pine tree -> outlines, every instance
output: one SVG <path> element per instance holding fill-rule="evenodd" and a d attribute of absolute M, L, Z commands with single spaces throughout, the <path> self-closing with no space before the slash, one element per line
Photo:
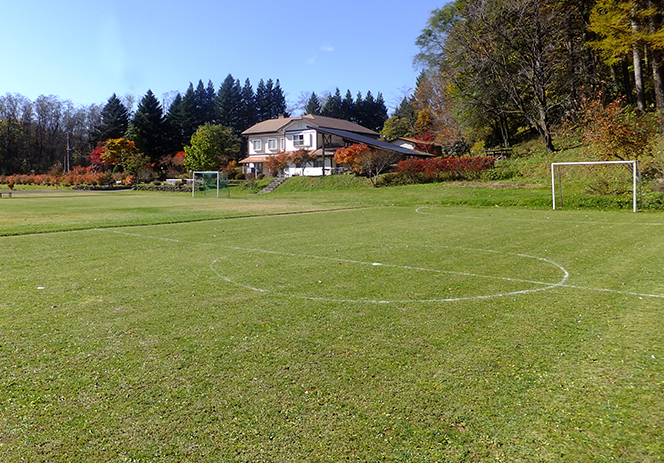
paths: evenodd
<path fill-rule="evenodd" d="M 306 114 L 315 115 L 321 115 L 321 108 L 319 100 L 314 91 L 312 93 L 305 108 Z"/>
<path fill-rule="evenodd" d="M 161 157 L 166 154 L 166 145 L 165 141 L 168 140 L 168 131 L 161 104 L 150 89 L 140 102 L 129 130 L 129 139 L 134 141 L 138 150 L 148 156 L 151 162 L 158 162 Z"/>
<path fill-rule="evenodd" d="M 358 124 L 362 126 L 373 130 L 372 112 L 374 108 L 374 101 L 373 96 L 369 90 L 363 99 L 360 92 L 358 95 L 355 106 L 356 110 L 355 117 Z"/>
<path fill-rule="evenodd" d="M 388 118 L 387 109 L 382 93 L 378 92 L 375 102 L 373 114 L 375 115 L 373 120 L 375 129 L 373 130 L 379 131 L 381 130 L 385 122 Z"/>
<path fill-rule="evenodd" d="M 393 116 L 397 117 L 404 118 L 410 122 L 414 125 L 414 124 L 417 119 L 417 111 L 414 105 L 414 99 L 411 97 L 404 97 L 399 105 L 394 112 Z"/>
<path fill-rule="evenodd" d="M 255 96 L 256 112 L 256 116 L 259 121 L 270 119 L 269 109 L 269 100 L 270 96 L 269 91 L 263 79 L 261 79 L 257 87 Z"/>
<path fill-rule="evenodd" d="M 350 90 L 347 90 L 346 94 L 344 98 L 341 103 L 341 119 L 342 119 L 354 122 L 355 104 Z"/>
<path fill-rule="evenodd" d="M 249 128 L 259 122 L 257 111 L 256 95 L 255 95 L 250 81 L 247 77 L 241 91 L 240 110 L 238 125 L 239 129 L 243 131 Z"/>
<path fill-rule="evenodd" d="M 270 118 L 277 118 L 283 116 L 288 116 L 286 110 L 287 108 L 285 96 L 281 87 L 279 79 L 277 79 L 275 85 L 271 88 L 270 97 Z M 272 81 L 270 80 L 268 84 Z"/>
<path fill-rule="evenodd" d="M 203 94 L 201 105 L 201 113 L 203 124 L 208 123 L 214 124 L 216 116 L 216 94 L 215 87 L 212 81 L 209 80 L 206 88 Z"/>
<path fill-rule="evenodd" d="M 335 93 L 328 98 L 323 107 L 321 113 L 323 116 L 337 118 L 343 118 L 342 109 L 342 100 L 339 88 L 337 86 Z"/>
<path fill-rule="evenodd" d="M 242 126 L 241 122 L 242 100 L 242 89 L 239 80 L 235 80 L 230 73 L 221 85 L 216 97 L 216 119 L 217 123 L 226 127 L 232 128 L 235 136 L 239 136 L 242 131 L 247 128 Z"/>
<path fill-rule="evenodd" d="M 214 86 L 210 80 L 206 88 L 200 79 L 196 89 L 194 92 L 194 101 L 195 109 L 193 118 L 196 126 L 195 129 L 207 123 L 212 123 L 215 116 L 215 101 L 216 93 L 214 89 Z"/>
<path fill-rule="evenodd" d="M 183 99 L 182 94 L 178 93 L 171 104 L 167 113 L 166 119 L 170 132 L 168 139 L 168 152 L 176 152 L 181 151 L 183 147 L 188 141 L 185 135 L 185 128 L 183 106 Z"/>
<path fill-rule="evenodd" d="M 191 82 L 182 99 L 182 102 L 180 106 L 180 113 L 179 117 L 180 121 L 180 126 L 184 143 L 185 145 L 194 133 L 195 133 L 199 126 L 200 117 L 198 113 L 198 109 L 194 87 Z"/>
<path fill-rule="evenodd" d="M 362 125 L 360 121 L 364 119 L 363 113 L 364 109 L 364 103 L 362 93 L 358 92 L 355 99 L 354 108 L 352 119 L 352 121 L 361 125 Z"/>
<path fill-rule="evenodd" d="M 94 143 L 105 141 L 109 139 L 115 139 L 124 137 L 129 125 L 129 112 L 114 92 L 101 112 L 101 122 L 94 131 L 92 136 Z"/>

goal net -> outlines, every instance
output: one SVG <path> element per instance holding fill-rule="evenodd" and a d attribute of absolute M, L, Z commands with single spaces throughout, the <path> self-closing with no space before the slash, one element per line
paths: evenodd
<path fill-rule="evenodd" d="M 214 171 L 194 171 L 192 177 L 192 197 L 199 196 L 204 196 L 216 194 L 217 199 L 222 195 L 229 196 L 230 193 L 227 173 Z"/>
<path fill-rule="evenodd" d="M 620 189 L 631 190 L 632 198 L 633 211 L 637 213 L 638 207 L 637 200 L 640 189 L 640 178 L 638 165 L 638 161 L 587 161 L 585 162 L 559 162 L 551 164 L 551 178 L 553 207 L 554 211 L 558 207 L 563 208 L 563 177 L 561 174 L 561 167 L 568 166 L 594 166 L 595 169 L 601 169 L 601 166 L 610 166 L 623 165 L 628 166 L 630 170 L 629 175 L 618 175 L 621 173 L 627 173 L 623 170 L 612 173 L 613 181 L 620 185 Z M 605 175 L 601 180 L 606 182 Z"/>

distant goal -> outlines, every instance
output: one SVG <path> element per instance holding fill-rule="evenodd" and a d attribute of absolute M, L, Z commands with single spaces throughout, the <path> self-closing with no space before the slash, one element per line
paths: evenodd
<path fill-rule="evenodd" d="M 230 196 L 228 177 L 226 173 L 215 171 L 195 171 L 192 175 L 192 197 L 199 196 L 205 196 L 215 194 L 218 199 L 220 196 L 220 192 L 226 191 L 225 196 Z"/>
<path fill-rule="evenodd" d="M 638 192 L 640 188 L 640 179 L 638 161 L 633 160 L 631 161 L 597 161 L 575 162 L 561 162 L 551 163 L 551 177 L 553 210 L 557 209 L 556 178 L 558 178 L 558 194 L 560 207 L 562 207 L 563 202 L 562 187 L 562 181 L 560 177 L 560 166 L 601 165 L 623 164 L 631 166 L 632 174 L 632 184 L 633 212 L 638 212 Z"/>

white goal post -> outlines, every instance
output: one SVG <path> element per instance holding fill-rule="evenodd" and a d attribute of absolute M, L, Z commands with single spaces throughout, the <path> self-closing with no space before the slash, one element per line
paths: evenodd
<path fill-rule="evenodd" d="M 228 177 L 226 173 L 217 171 L 194 171 L 192 174 L 192 197 L 195 197 L 196 188 L 199 183 L 203 192 L 207 191 L 209 184 L 213 185 L 209 189 L 216 187 L 216 195 L 218 199 L 220 188 L 228 188 Z M 197 175 L 199 178 L 197 181 Z"/>
<path fill-rule="evenodd" d="M 556 207 L 555 175 L 557 166 L 595 165 L 610 164 L 628 164 L 632 166 L 632 174 L 633 204 L 633 212 L 637 212 L 637 194 L 639 181 L 638 165 L 638 161 L 633 160 L 631 161 L 597 161 L 575 162 L 557 162 L 551 164 L 552 199 L 553 201 L 553 211 Z M 560 185 L 560 189 L 561 201 L 562 199 L 562 182 Z"/>

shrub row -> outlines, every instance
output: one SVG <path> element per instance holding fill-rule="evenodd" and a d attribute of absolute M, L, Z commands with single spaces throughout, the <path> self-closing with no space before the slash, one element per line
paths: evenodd
<path fill-rule="evenodd" d="M 139 184 L 135 185 L 134 189 L 144 191 L 154 191 L 177 192 L 181 192 L 186 191 L 191 192 L 191 185 L 183 182 L 178 184 L 172 185 L 165 183 L 160 183 L 155 182 L 148 184 Z"/>
<path fill-rule="evenodd" d="M 380 182 L 382 186 L 402 184 L 427 183 L 431 182 L 451 180 L 474 180 L 480 178 L 482 172 L 493 168 L 495 163 L 495 158 L 491 157 L 472 157 L 468 158 L 441 158 L 419 159 L 408 159 L 400 162 L 394 172 L 383 177 Z"/>
<path fill-rule="evenodd" d="M 57 172 L 53 172 L 45 174 L 26 174 L 0 175 L 0 184 L 7 184 L 11 189 L 15 185 L 34 185 L 57 186 L 73 187 L 78 186 L 100 186 L 122 184 L 124 187 L 133 185 L 137 178 L 133 175 L 122 172 L 118 173 L 113 173 L 109 171 L 101 172 L 95 171 L 93 167 L 76 167 L 70 173 Z"/>
<path fill-rule="evenodd" d="M 45 185 L 52 186 L 101 185 L 112 183 L 113 179 L 111 172 L 97 172 L 88 168 L 78 168 L 69 173 L 29 174 L 24 174 L 4 175 L 0 176 L 0 184 L 15 185 Z"/>
<path fill-rule="evenodd" d="M 458 172 L 465 175 L 479 172 L 493 167 L 496 159 L 492 157 L 471 157 L 469 158 L 441 158 L 419 159 L 407 159 L 398 163 L 397 171 L 408 174 L 413 173 L 422 173 L 427 177 L 435 177 L 443 173 L 450 172 Z"/>

